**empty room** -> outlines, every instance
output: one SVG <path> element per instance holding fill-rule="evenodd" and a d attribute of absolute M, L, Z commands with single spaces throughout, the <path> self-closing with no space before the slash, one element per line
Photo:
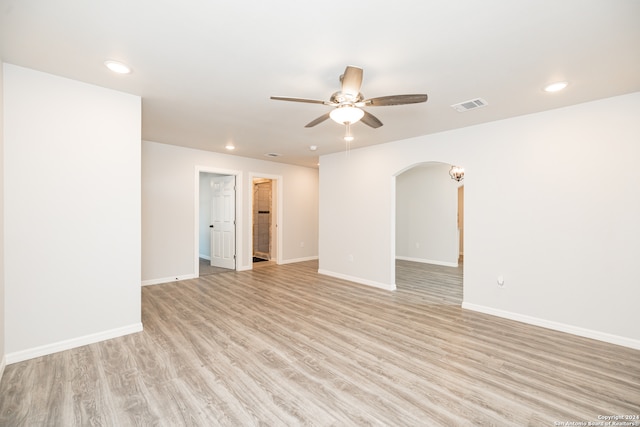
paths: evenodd
<path fill-rule="evenodd" d="M 81 2 L 69 0 L 0 0 L 0 426 L 287 426 L 640 425 L 640 340 L 639 303 L 640 211 L 640 2 L 630 0 L 504 1 L 329 1 L 314 5 L 295 1 Z"/>

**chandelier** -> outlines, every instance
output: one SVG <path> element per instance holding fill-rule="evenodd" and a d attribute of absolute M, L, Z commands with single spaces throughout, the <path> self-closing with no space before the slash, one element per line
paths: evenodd
<path fill-rule="evenodd" d="M 464 178 L 464 170 L 462 167 L 458 166 L 452 165 L 449 171 L 449 174 L 451 178 L 458 182 L 462 181 Z"/>

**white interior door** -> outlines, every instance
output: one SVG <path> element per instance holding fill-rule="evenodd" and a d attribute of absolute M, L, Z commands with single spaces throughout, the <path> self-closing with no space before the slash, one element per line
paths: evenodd
<path fill-rule="evenodd" d="M 212 196 L 211 217 L 212 221 L 211 226 L 211 253 L 210 262 L 211 266 L 235 269 L 235 176 L 232 175 L 228 176 L 221 176 L 212 178 Z"/>

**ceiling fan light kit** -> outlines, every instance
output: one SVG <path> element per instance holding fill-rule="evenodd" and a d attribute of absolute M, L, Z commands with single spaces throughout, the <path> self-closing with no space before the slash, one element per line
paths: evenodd
<path fill-rule="evenodd" d="M 364 115 L 364 111 L 356 107 L 348 105 L 344 105 L 335 109 L 330 112 L 330 118 L 336 122 L 340 124 L 351 124 L 355 123 L 361 119 Z"/>
<path fill-rule="evenodd" d="M 355 66 L 347 66 L 344 73 L 340 76 L 341 90 L 332 94 L 329 101 L 288 97 L 271 96 L 271 99 L 286 101 L 321 104 L 333 107 L 331 111 L 309 122 L 305 127 L 313 127 L 330 118 L 336 122 L 348 126 L 344 139 L 348 142 L 353 140 L 350 130 L 350 125 L 359 121 L 375 129 L 383 125 L 379 119 L 362 108 L 366 107 L 400 105 L 427 102 L 427 94 L 395 95 L 366 99 L 360 92 L 363 76 L 363 69 Z"/>

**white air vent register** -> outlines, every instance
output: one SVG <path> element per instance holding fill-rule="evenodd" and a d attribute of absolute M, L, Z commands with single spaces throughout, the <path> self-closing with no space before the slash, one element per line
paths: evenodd
<path fill-rule="evenodd" d="M 459 112 L 462 112 L 482 107 L 488 105 L 487 101 L 481 98 L 474 99 L 451 105 L 452 108 Z"/>

